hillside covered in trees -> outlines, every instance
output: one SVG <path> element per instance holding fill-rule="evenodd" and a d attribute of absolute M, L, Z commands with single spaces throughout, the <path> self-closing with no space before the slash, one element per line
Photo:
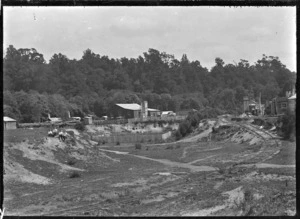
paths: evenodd
<path fill-rule="evenodd" d="M 85 50 L 80 60 L 70 59 L 61 53 L 53 55 L 47 64 L 42 55 L 36 49 L 16 49 L 12 45 L 7 48 L 4 60 L 3 85 L 4 115 L 12 117 L 21 122 L 36 122 L 43 121 L 49 113 L 53 116 L 66 117 L 69 110 L 72 116 L 82 116 L 86 114 L 94 114 L 99 117 L 109 114 L 110 107 L 116 103 L 138 103 L 142 100 L 148 100 L 149 107 L 164 110 L 173 110 L 202 109 L 206 107 L 210 107 L 230 113 L 240 113 L 242 109 L 243 96 L 247 95 L 255 99 L 261 91 L 262 97 L 262 103 L 277 96 L 284 96 L 286 92 L 295 87 L 296 79 L 296 74 L 285 67 L 277 57 L 263 55 L 258 61 L 251 66 L 247 60 L 241 59 L 239 63 L 231 64 L 225 64 L 221 58 L 215 58 L 215 64 L 210 71 L 201 65 L 199 61 L 190 61 L 185 53 L 180 60 L 176 60 L 174 56 L 154 49 L 150 49 L 137 58 L 127 58 L 115 59 L 93 53 L 90 49 Z"/>

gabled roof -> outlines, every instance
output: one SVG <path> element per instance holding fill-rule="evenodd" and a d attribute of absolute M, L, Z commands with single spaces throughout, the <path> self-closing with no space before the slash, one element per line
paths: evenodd
<path fill-rule="evenodd" d="M 132 110 L 136 111 L 137 110 L 141 110 L 141 106 L 138 104 L 135 103 L 131 104 L 115 104 L 118 106 L 124 109 Z M 152 112 L 161 111 L 157 109 L 156 109 L 148 108 L 148 111 L 154 111 Z"/>
<path fill-rule="evenodd" d="M 291 100 L 296 99 L 296 94 L 293 95 L 287 99 Z"/>
<path fill-rule="evenodd" d="M 164 111 L 160 114 L 162 115 L 166 115 L 170 113 L 175 113 L 172 111 Z"/>
<path fill-rule="evenodd" d="M 53 117 L 49 118 L 48 119 L 52 122 L 60 122 L 63 120 L 61 118 Z"/>
<path fill-rule="evenodd" d="M 131 104 L 115 104 L 118 106 L 124 109 L 133 110 L 141 110 L 141 106 L 138 104 L 135 103 Z"/>
<path fill-rule="evenodd" d="M 157 112 L 161 111 L 157 109 L 148 108 L 148 111 Z"/>
<path fill-rule="evenodd" d="M 249 101 L 249 105 L 257 105 L 259 103 L 255 102 L 257 101 L 251 100 Z"/>
<path fill-rule="evenodd" d="M 3 121 L 8 122 L 15 122 L 17 121 L 9 117 L 5 116 L 3 117 Z"/>

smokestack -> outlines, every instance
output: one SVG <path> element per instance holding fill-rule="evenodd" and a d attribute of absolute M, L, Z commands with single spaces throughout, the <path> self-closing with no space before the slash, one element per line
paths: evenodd
<path fill-rule="evenodd" d="M 144 111 L 145 115 L 144 113 L 146 119 L 148 115 L 148 102 L 146 101 L 144 101 L 144 107 L 145 113 Z"/>

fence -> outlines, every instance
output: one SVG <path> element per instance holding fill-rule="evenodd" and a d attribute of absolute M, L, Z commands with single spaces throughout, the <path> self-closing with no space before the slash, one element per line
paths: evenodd
<path fill-rule="evenodd" d="M 159 133 L 152 133 L 132 134 L 114 134 L 110 136 L 94 136 L 93 135 L 92 140 L 100 142 L 111 143 L 118 143 L 116 142 L 123 143 L 134 143 L 139 142 L 144 143 L 142 142 L 149 143 L 156 143 L 161 142 L 161 141 L 166 139 L 171 136 L 171 132 L 168 132 L 163 134 Z"/>
<path fill-rule="evenodd" d="M 46 122 L 42 123 L 18 123 L 17 126 L 19 128 L 30 128 L 47 127 L 59 127 L 63 128 L 67 127 L 71 127 L 75 126 L 75 125 L 80 122 L 65 122 L 53 123 Z"/>
<path fill-rule="evenodd" d="M 117 124 L 124 124 L 128 123 L 128 120 L 126 119 L 121 119 L 117 120 L 95 120 L 94 119 L 93 124 L 97 126 L 98 125 L 102 125 Z"/>
<path fill-rule="evenodd" d="M 180 121 L 184 120 L 187 116 L 171 116 L 169 117 L 154 117 L 140 118 L 136 118 L 128 119 L 128 123 L 143 122 L 149 122 L 147 121 L 154 122 L 160 122 L 160 121 L 164 122 L 168 122 L 172 121 L 173 122 Z"/>

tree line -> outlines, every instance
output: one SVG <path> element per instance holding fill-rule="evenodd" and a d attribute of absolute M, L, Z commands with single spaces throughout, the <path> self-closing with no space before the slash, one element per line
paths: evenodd
<path fill-rule="evenodd" d="M 152 108 L 177 111 L 194 109 L 199 110 L 209 107 L 231 113 L 241 113 L 243 104 L 243 96 L 247 95 L 251 98 L 256 98 L 261 91 L 262 103 L 277 96 L 284 96 L 286 92 L 294 88 L 296 81 L 296 73 L 289 70 L 277 57 L 265 55 L 251 66 L 247 60 L 242 59 L 236 64 L 225 64 L 221 58 L 216 58 L 214 66 L 209 70 L 201 65 L 199 61 L 190 61 L 185 53 L 179 61 L 172 55 L 151 48 L 137 58 L 128 58 L 114 59 L 104 55 L 96 54 L 90 49 L 84 50 L 81 60 L 71 59 L 61 53 L 53 55 L 47 64 L 44 58 L 36 49 L 17 49 L 11 45 L 7 48 L 3 67 L 3 85 L 4 115 L 10 116 L 21 122 L 37 122 L 45 120 L 50 112 L 51 116 L 66 117 L 69 110 L 72 116 L 83 116 L 87 114 L 93 114 L 99 117 L 109 114 L 110 108 L 116 103 L 139 103 L 144 100 L 148 100 L 148 106 Z"/>

